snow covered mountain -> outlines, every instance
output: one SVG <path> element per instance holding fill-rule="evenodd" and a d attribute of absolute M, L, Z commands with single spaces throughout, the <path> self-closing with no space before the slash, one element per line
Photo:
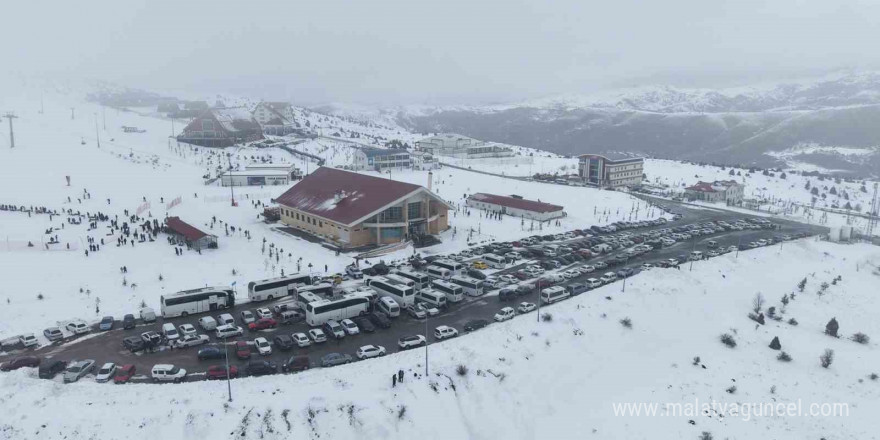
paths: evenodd
<path fill-rule="evenodd" d="M 542 149 L 562 154 L 577 154 L 586 152 L 631 151 L 664 158 L 764 166 L 782 166 L 796 162 L 805 162 L 821 168 L 867 176 L 876 176 L 880 171 L 880 155 L 875 148 L 880 142 L 880 73 L 866 73 L 833 75 L 810 81 L 715 90 L 678 88 L 666 86 L 621 90 L 586 96 L 556 97 L 513 104 L 479 107 L 405 108 L 398 111 L 398 123 L 412 130 L 423 132 L 455 132 L 482 139 Z M 785 151 L 792 152 L 805 145 L 819 145 L 827 148 L 794 154 L 771 154 Z M 837 148 L 864 150 L 857 155 L 841 154 Z"/>

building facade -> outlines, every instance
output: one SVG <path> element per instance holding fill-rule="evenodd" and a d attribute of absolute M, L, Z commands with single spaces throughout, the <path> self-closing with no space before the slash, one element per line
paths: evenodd
<path fill-rule="evenodd" d="M 222 148 L 245 142 L 263 139 L 261 126 L 253 118 L 250 112 L 243 108 L 226 108 L 224 109 L 211 109 L 203 111 L 189 123 L 177 137 L 178 141 L 200 146 Z"/>
<path fill-rule="evenodd" d="M 744 185 L 738 183 L 732 180 L 727 181 L 699 182 L 695 185 L 685 188 L 685 195 L 690 200 L 699 200 L 711 202 L 719 202 L 723 201 L 728 204 L 740 204 L 744 196 Z"/>
<path fill-rule="evenodd" d="M 401 149 L 362 148 L 354 151 L 354 156 L 352 162 L 352 168 L 356 170 L 372 170 L 381 172 L 390 169 L 404 169 L 412 167 L 412 162 L 409 151 Z"/>
<path fill-rule="evenodd" d="M 186 245 L 194 249 L 199 250 L 209 248 L 218 248 L 218 243 L 217 236 L 205 232 L 183 221 L 178 217 L 167 217 L 165 220 L 164 231 L 173 237 L 177 243 Z"/>
<path fill-rule="evenodd" d="M 514 156 L 514 152 L 510 148 L 494 143 L 481 141 L 464 136 L 453 134 L 443 134 L 422 139 L 414 143 L 415 149 L 436 156 L 441 156 L 472 159 L 506 157 Z"/>
<path fill-rule="evenodd" d="M 470 207 L 496 212 L 522 218 L 544 221 L 565 216 L 564 209 L 562 206 L 531 200 L 527 200 L 515 195 L 509 196 L 505 196 L 483 193 L 476 193 L 469 196 L 466 201 L 466 205 Z"/>
<path fill-rule="evenodd" d="M 277 185 L 286 185 L 290 183 L 290 176 L 287 170 L 256 169 L 256 170 L 228 171 L 220 175 L 220 179 L 221 185 L 225 187 L 232 186 L 254 186 Z"/>
<path fill-rule="evenodd" d="M 618 157 L 612 158 L 607 155 L 586 154 L 579 156 L 579 175 L 586 184 L 604 188 L 613 188 L 639 185 L 643 181 L 644 171 L 644 158 Z"/>
<path fill-rule="evenodd" d="M 439 234 L 449 228 L 448 213 L 450 205 L 422 186 L 326 167 L 320 167 L 275 200 L 280 209 L 280 220 L 291 227 L 328 241 L 342 248 L 348 248 L 395 243 L 418 239 L 422 236 Z"/>
<path fill-rule="evenodd" d="M 295 121 L 291 104 L 283 102 L 268 102 L 264 101 L 259 103 L 253 110 L 253 118 L 261 127 L 264 134 L 281 136 L 296 132 L 299 127 Z"/>
<path fill-rule="evenodd" d="M 288 163 L 253 163 L 245 166 L 245 170 L 252 171 L 265 171 L 269 170 L 286 172 L 290 180 L 297 180 L 303 178 L 303 172 L 297 167 Z"/>

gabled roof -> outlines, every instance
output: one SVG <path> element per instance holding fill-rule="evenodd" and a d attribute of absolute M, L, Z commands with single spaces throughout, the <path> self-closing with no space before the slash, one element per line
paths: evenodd
<path fill-rule="evenodd" d="M 232 107 L 234 108 L 213 109 L 209 110 L 225 129 L 232 132 L 238 131 L 255 130 L 260 130 L 259 126 L 253 118 L 252 114 L 244 107 Z"/>
<path fill-rule="evenodd" d="M 480 202 L 493 204 L 506 207 L 525 210 L 535 212 L 544 213 L 564 210 L 562 206 L 536 201 L 528 200 L 520 198 L 483 193 L 474 193 L 467 198 Z"/>
<path fill-rule="evenodd" d="M 292 123 L 289 116 L 291 104 L 284 102 L 270 102 L 262 101 L 254 109 L 255 112 L 258 107 L 266 108 L 276 116 L 266 122 L 266 125 L 283 125 Z"/>
<path fill-rule="evenodd" d="M 210 236 L 212 234 L 208 234 L 193 226 L 183 221 L 178 217 L 166 217 L 165 223 L 168 228 L 174 232 L 185 237 L 187 240 L 196 241 L 206 236 Z"/>
<path fill-rule="evenodd" d="M 733 186 L 738 185 L 736 181 L 731 180 L 727 181 L 719 181 L 709 182 L 699 181 L 696 185 L 684 188 L 689 191 L 706 192 L 719 192 L 727 190 L 729 187 Z"/>
<path fill-rule="evenodd" d="M 352 226 L 380 212 L 389 206 L 420 192 L 425 192 L 438 201 L 448 206 L 444 201 L 421 186 L 327 167 L 322 167 L 303 179 L 275 200 L 279 204 L 342 224 Z"/>

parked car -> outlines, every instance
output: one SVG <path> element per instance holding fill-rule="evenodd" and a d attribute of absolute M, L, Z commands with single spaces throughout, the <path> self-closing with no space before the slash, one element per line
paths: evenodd
<path fill-rule="evenodd" d="M 261 318 L 253 322 L 249 323 L 248 327 L 250 331 L 258 331 L 277 327 L 277 321 L 273 318 Z"/>
<path fill-rule="evenodd" d="M 537 307 L 536 304 L 528 302 L 521 302 L 517 308 L 518 313 L 527 313 L 536 310 Z"/>
<path fill-rule="evenodd" d="M 116 363 L 108 362 L 103 365 L 98 371 L 95 378 L 96 382 L 101 383 L 105 383 L 110 381 L 116 373 L 117 367 Z"/>
<path fill-rule="evenodd" d="M 135 318 L 133 314 L 125 314 L 122 323 L 124 329 L 126 330 L 135 328 L 136 324 L 136 322 Z"/>
<path fill-rule="evenodd" d="M 141 338 L 144 343 L 146 347 L 151 347 L 158 346 L 162 341 L 162 336 L 158 333 L 154 331 L 149 331 L 141 333 Z"/>
<path fill-rule="evenodd" d="M 291 357 L 285 361 L 282 365 L 282 372 L 295 372 L 302 371 L 306 370 L 310 368 L 310 361 L 309 357 L 301 355 L 297 355 Z"/>
<path fill-rule="evenodd" d="M 375 327 L 370 319 L 366 317 L 357 317 L 352 319 L 358 327 L 360 331 L 367 333 L 372 333 L 375 331 Z"/>
<path fill-rule="evenodd" d="M 344 364 L 352 362 L 352 358 L 350 355 L 338 353 L 330 353 L 321 357 L 321 366 L 326 368 Z"/>
<path fill-rule="evenodd" d="M 175 346 L 181 348 L 196 346 L 208 343 L 210 340 L 209 336 L 205 335 L 191 334 L 182 337 L 175 342 Z"/>
<path fill-rule="evenodd" d="M 324 333 L 331 336 L 335 339 L 343 339 L 346 333 L 343 328 L 339 323 L 334 320 L 329 320 L 321 327 Z"/>
<path fill-rule="evenodd" d="M 377 357 L 383 356 L 387 353 L 384 347 L 375 345 L 366 345 L 359 348 L 356 353 L 357 358 L 362 360 Z"/>
<path fill-rule="evenodd" d="M 145 348 L 145 344 L 144 340 L 137 336 L 128 336 L 123 339 L 122 343 L 123 347 L 133 353 L 139 351 L 143 350 Z"/>
<path fill-rule="evenodd" d="M 515 310 L 511 307 L 503 307 L 499 312 L 494 315 L 494 320 L 498 322 L 502 322 L 511 319 L 515 316 Z"/>
<path fill-rule="evenodd" d="M 45 361 L 40 363 L 38 371 L 38 377 L 42 379 L 50 379 L 54 378 L 57 374 L 63 371 L 67 368 L 68 362 L 61 360 L 56 360 L 48 359 Z"/>
<path fill-rule="evenodd" d="M 251 353 L 250 344 L 246 341 L 236 341 L 235 345 L 235 349 L 236 357 L 240 360 L 245 360 L 251 358 Z"/>
<path fill-rule="evenodd" d="M 255 312 L 258 318 L 271 318 L 273 317 L 272 313 L 270 309 L 263 307 L 265 308 L 259 308 L 255 310 Z"/>
<path fill-rule="evenodd" d="M 427 312 L 424 310 L 416 307 L 416 304 L 412 304 L 406 307 L 407 312 L 413 319 L 423 319 L 427 317 Z"/>
<path fill-rule="evenodd" d="M 410 336 L 401 337 L 398 341 L 398 345 L 400 349 L 405 349 L 420 346 L 426 343 L 426 338 L 421 335 L 414 335 Z"/>
<path fill-rule="evenodd" d="M 243 330 L 241 327 L 237 327 L 233 325 L 226 324 L 220 326 L 215 329 L 216 337 L 219 339 L 224 339 L 243 335 Z"/>
<path fill-rule="evenodd" d="M 181 337 L 184 337 L 197 334 L 197 332 L 194 326 L 190 324 L 186 323 L 187 324 L 183 324 L 178 327 Z"/>
<path fill-rule="evenodd" d="M 206 372 L 206 378 L 209 380 L 218 380 L 230 378 L 237 378 L 239 374 L 238 367 L 234 365 L 230 365 L 227 373 L 227 369 L 226 365 L 213 365 L 215 366 L 210 366 Z"/>
<path fill-rule="evenodd" d="M 321 329 L 316 328 L 308 330 L 308 334 L 311 340 L 315 343 L 322 343 L 327 341 L 327 337 Z"/>
<path fill-rule="evenodd" d="M 272 348 L 269 342 L 265 337 L 259 337 L 254 340 L 254 344 L 258 351 L 259 355 L 267 356 L 272 354 Z"/>
<path fill-rule="evenodd" d="M 248 325 L 256 321 L 256 318 L 253 312 L 249 310 L 244 310 L 240 312 L 240 314 L 242 321 L 245 325 Z"/>
<path fill-rule="evenodd" d="M 185 369 L 169 364 L 156 364 L 151 371 L 151 375 L 154 382 L 181 382 L 185 380 L 187 372 Z"/>
<path fill-rule="evenodd" d="M 21 345 L 26 348 L 35 346 L 39 344 L 39 342 L 33 333 L 26 333 L 28 334 L 23 334 L 19 336 L 18 340 Z"/>
<path fill-rule="evenodd" d="M 509 286 L 499 290 L 498 297 L 500 301 L 505 301 L 514 299 L 517 295 L 517 287 L 513 286 Z"/>
<path fill-rule="evenodd" d="M 340 323 L 344 330 L 346 334 L 350 335 L 354 335 L 359 334 L 359 329 L 356 323 L 350 319 L 343 319 Z"/>
<path fill-rule="evenodd" d="M 444 325 L 436 327 L 434 331 L 434 335 L 435 339 L 440 340 L 449 338 L 454 337 L 458 335 L 458 331 L 454 328 Z"/>
<path fill-rule="evenodd" d="M 86 375 L 94 371 L 95 365 L 95 361 L 90 359 L 80 361 L 76 361 L 69 364 L 63 375 L 63 383 L 70 383 L 75 382 Z"/>
<path fill-rule="evenodd" d="M 304 333 L 298 332 L 300 333 L 295 333 L 291 335 L 292 338 L 299 348 L 303 348 L 311 345 L 311 341 L 308 336 Z"/>
<path fill-rule="evenodd" d="M 99 326 L 99 330 L 104 331 L 108 331 L 112 329 L 114 324 L 114 320 L 112 316 L 104 316 L 100 322 Z"/>
<path fill-rule="evenodd" d="M 226 359 L 226 351 L 215 346 L 209 346 L 200 349 L 197 354 L 198 360 L 203 360 Z"/>
<path fill-rule="evenodd" d="M 277 348 L 282 351 L 290 351 L 295 347 L 295 343 L 291 337 L 287 335 L 277 335 L 273 340 L 273 345 Z"/>
<path fill-rule="evenodd" d="M 83 321 L 80 320 L 76 320 L 71 322 L 66 325 L 66 329 L 72 333 L 78 335 L 87 333 L 91 330 L 89 326 Z"/>
<path fill-rule="evenodd" d="M 198 323 L 201 328 L 206 331 L 212 331 L 217 329 L 218 323 L 213 317 L 209 316 L 206 316 L 199 318 Z"/>
<path fill-rule="evenodd" d="M 130 364 L 126 364 L 118 368 L 115 375 L 113 379 L 115 384 L 122 384 L 127 383 L 134 377 L 136 370 L 135 366 Z"/>
<path fill-rule="evenodd" d="M 60 328 L 56 327 L 51 327 L 44 330 L 43 334 L 49 341 L 53 342 L 58 341 L 63 339 L 63 334 Z"/>
<path fill-rule="evenodd" d="M 144 323 L 151 323 L 156 321 L 157 317 L 155 313 L 152 309 L 148 307 L 144 307 L 139 310 L 139 315 Z"/>
<path fill-rule="evenodd" d="M 385 329 L 390 328 L 391 324 L 390 320 L 384 313 L 378 312 L 373 312 L 368 316 L 371 322 L 378 327 Z"/>

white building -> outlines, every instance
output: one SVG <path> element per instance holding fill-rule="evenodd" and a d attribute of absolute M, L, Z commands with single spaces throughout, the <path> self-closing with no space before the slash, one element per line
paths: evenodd
<path fill-rule="evenodd" d="M 285 163 L 253 163 L 245 166 L 245 170 L 252 171 L 282 171 L 287 172 L 290 180 L 297 180 L 303 177 L 302 170 L 291 164 Z"/>
<path fill-rule="evenodd" d="M 220 176 L 220 181 L 222 186 L 253 186 L 276 185 L 286 185 L 290 183 L 291 178 L 288 170 L 277 170 L 268 169 L 264 170 L 227 171 Z"/>
<path fill-rule="evenodd" d="M 616 157 L 610 157 L 611 155 L 586 154 L 579 156 L 579 174 L 585 183 L 604 188 L 613 188 L 638 185 L 642 182 L 644 175 L 644 158 L 622 156 Z"/>
<path fill-rule="evenodd" d="M 466 205 L 475 208 L 495 212 L 500 212 L 511 216 L 543 221 L 565 216 L 562 206 L 537 201 L 527 200 L 515 195 L 509 196 L 504 196 L 482 193 L 476 193 L 469 196 L 466 201 Z"/>
<path fill-rule="evenodd" d="M 436 156 L 441 156 L 472 159 L 504 157 L 510 157 L 515 155 L 513 151 L 509 148 L 496 143 L 486 142 L 455 134 L 443 134 L 430 137 L 415 142 L 415 149 Z"/>
<path fill-rule="evenodd" d="M 724 201 L 729 204 L 741 204 L 744 194 L 744 185 L 738 183 L 732 180 L 722 181 L 706 182 L 700 181 L 695 185 L 685 188 L 685 195 L 690 200 L 700 200 L 712 202 Z"/>
<path fill-rule="evenodd" d="M 402 169 L 411 168 L 412 164 L 409 151 L 405 149 L 362 148 L 354 150 L 351 168 L 355 170 L 370 170 L 381 171 L 389 169 Z"/>
<path fill-rule="evenodd" d="M 290 103 L 282 102 L 268 102 L 264 101 L 259 103 L 254 109 L 252 113 L 254 118 L 262 129 L 264 134 L 277 135 L 285 135 L 293 132 L 298 128 L 293 113 L 293 109 Z"/>

